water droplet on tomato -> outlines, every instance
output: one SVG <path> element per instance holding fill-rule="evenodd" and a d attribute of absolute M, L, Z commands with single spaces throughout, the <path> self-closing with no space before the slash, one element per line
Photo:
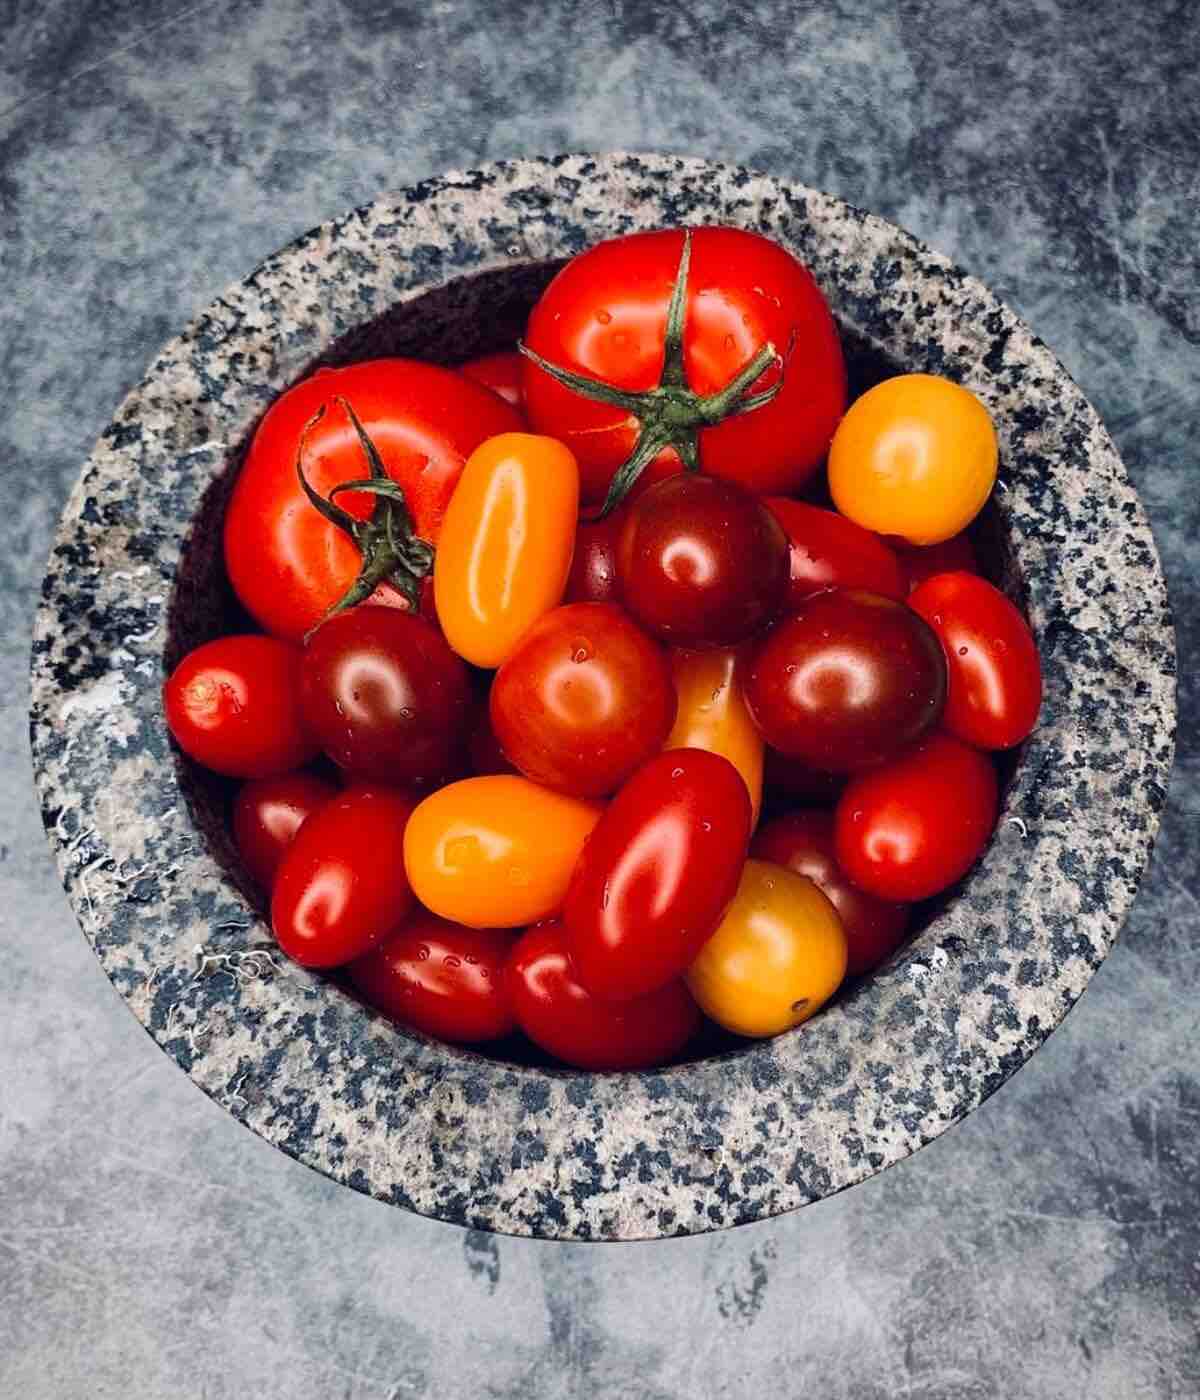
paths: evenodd
<path fill-rule="evenodd" d="M 671 774 L 672 778 L 678 778 L 683 776 L 684 770 L 678 767 L 673 769 Z"/>
<path fill-rule="evenodd" d="M 993 644 L 997 654 L 1003 654 L 1006 650 L 1006 644 L 1002 639 L 996 638 Z"/>
<path fill-rule="evenodd" d="M 469 965 L 477 965 L 478 959 L 472 955 L 465 955 L 465 962 Z"/>
<path fill-rule="evenodd" d="M 711 823 L 707 821 L 703 821 L 701 824 L 701 829 L 705 832 L 711 832 Z"/>
<path fill-rule="evenodd" d="M 961 656 L 967 656 L 969 648 L 965 646 L 960 646 L 958 649 L 958 654 Z"/>
<path fill-rule="evenodd" d="M 577 664 L 581 664 L 589 660 L 592 654 L 590 643 L 587 639 L 577 639 L 572 646 L 571 661 Z"/>
<path fill-rule="evenodd" d="M 401 719 L 408 721 L 413 718 L 413 712 L 410 708 L 404 707 L 400 711 L 400 715 Z"/>
<path fill-rule="evenodd" d="M 444 965 L 449 968 L 457 968 L 461 966 L 461 959 L 454 955 L 447 954 L 444 958 Z"/>
<path fill-rule="evenodd" d="M 606 309 L 601 309 L 596 314 L 596 318 L 599 323 L 603 325 L 608 325 L 612 320 L 612 314 Z"/>
<path fill-rule="evenodd" d="M 421 944 L 417 950 L 417 958 L 421 961 L 428 960 L 431 955 L 431 950 L 427 945 Z"/>

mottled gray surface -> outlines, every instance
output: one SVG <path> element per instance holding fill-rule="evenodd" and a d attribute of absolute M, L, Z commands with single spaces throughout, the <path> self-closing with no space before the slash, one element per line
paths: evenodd
<path fill-rule="evenodd" d="M 32 1395 L 532 1395 L 693 1396 L 769 1388 L 852 1396 L 1189 1396 L 1200 1390 L 1197 1354 L 1197 866 L 1197 498 L 1194 490 L 1197 22 L 1192 6 L 991 6 L 954 33 L 942 7 L 825 5 L 797 17 L 778 4 L 737 22 L 716 7 L 574 6 L 531 12 L 525 36 L 507 7 L 322 6 L 202 6 L 148 36 L 138 8 L 57 4 L 12 13 L 0 95 L 3 302 L 0 317 L 7 413 L 0 425 L 3 507 L 13 540 L 2 563 L 5 808 L 0 835 L 0 923 L 5 939 L 0 1140 L 6 1212 L 0 1227 L 0 1389 Z M 418 177 L 491 155 L 618 145 L 664 147 L 744 160 L 830 189 L 897 219 L 998 288 L 1057 350 L 1104 415 L 1151 511 L 1175 596 L 1181 658 L 1181 753 L 1153 874 L 1122 940 L 1075 1013 L 1033 1063 L 963 1127 L 868 1185 L 782 1221 L 704 1240 L 594 1250 L 475 1238 L 395 1212 L 326 1183 L 241 1131 L 158 1054 L 105 986 L 58 890 L 33 809 L 23 739 L 27 623 L 54 517 L 90 443 L 162 340 L 264 253 L 331 212 Z"/>

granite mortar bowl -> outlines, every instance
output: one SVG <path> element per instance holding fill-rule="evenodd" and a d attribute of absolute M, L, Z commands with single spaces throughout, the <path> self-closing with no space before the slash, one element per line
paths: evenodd
<path fill-rule="evenodd" d="M 1174 719 L 1174 641 L 1163 580 L 1146 519 L 1099 417 L 1045 346 L 983 286 L 894 226 L 819 192 L 737 168 L 663 155 L 516 160 L 429 181 L 322 225 L 271 258 L 166 346 L 101 438 L 66 508 L 48 567 L 33 645 L 32 744 L 45 821 L 72 906 L 107 975 L 159 1046 L 232 1115 L 295 1158 L 358 1190 L 431 1217 L 498 1232 L 577 1240 L 637 1239 L 705 1231 L 769 1217 L 832 1194 L 905 1157 L 976 1107 L 1029 1057 L 1074 1003 L 1115 940 L 1148 859 L 1171 761 Z M 363 1008 L 334 982 L 269 957 L 270 936 L 225 833 L 225 790 L 171 748 L 159 705 L 162 678 L 185 650 L 230 627 L 232 602 L 221 566 L 218 523 L 241 454 L 271 398 L 316 367 L 392 352 L 451 362 L 510 343 L 556 265 L 591 242 L 634 229 L 715 221 L 759 229 L 790 247 L 813 271 L 838 317 L 858 387 L 901 369 L 944 373 L 972 387 L 995 416 L 1001 443 L 1001 485 L 983 528 L 993 576 L 1026 607 L 1042 652 L 1047 690 L 1041 725 L 1012 764 L 995 839 L 977 867 L 892 960 L 799 1031 L 652 1072 L 596 1076 L 462 1051 L 404 1032 Z"/>

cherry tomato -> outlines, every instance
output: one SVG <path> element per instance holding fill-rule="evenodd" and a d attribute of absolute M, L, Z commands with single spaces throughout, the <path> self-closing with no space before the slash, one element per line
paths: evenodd
<path fill-rule="evenodd" d="M 572 557 L 578 506 L 578 471 L 569 449 L 550 439 L 522 433 L 509 433 L 487 440 L 469 459 L 445 517 L 434 571 L 436 610 L 447 640 L 458 654 L 479 667 L 496 668 L 505 661 L 529 626 L 561 601 Z"/>
<path fill-rule="evenodd" d="M 751 829 L 751 806 L 744 781 L 726 758 L 697 749 L 678 749 L 658 755 L 642 766 L 605 809 L 572 876 L 563 911 L 573 969 L 587 991 L 604 1000 L 621 1000 L 649 993 L 681 975 L 714 930 L 737 887 Z"/>
<path fill-rule="evenodd" d="M 305 648 L 299 696 L 305 721 L 330 758 L 348 773 L 371 780 L 400 784 L 427 782 L 443 777 L 452 765 L 465 731 L 471 696 L 467 667 L 450 649 L 441 633 L 421 617 L 384 607 L 360 606 L 326 620 Z"/>
<path fill-rule="evenodd" d="M 884 900 L 917 901 L 935 895 L 961 879 L 982 852 L 994 827 L 997 810 L 997 779 L 989 759 L 950 735 L 935 732 L 909 752 L 878 769 L 856 776 L 848 785 L 836 809 L 834 834 L 837 862 L 856 885 Z"/>
<path fill-rule="evenodd" d="M 555 278 L 531 313 L 525 346 L 550 364 L 619 391 L 641 391 L 636 401 L 600 402 L 580 394 L 531 361 L 525 365 L 526 408 L 533 427 L 569 444 L 580 462 L 585 502 L 602 502 L 619 467 L 631 457 L 639 440 L 655 476 L 680 471 L 680 450 L 709 473 L 741 483 L 757 493 L 793 491 L 818 469 L 845 404 L 845 372 L 837 330 L 823 297 L 807 270 L 785 248 L 758 234 L 734 228 L 703 228 L 690 232 L 688 265 L 681 268 L 686 240 L 683 231 L 641 232 L 596 245 L 573 259 Z M 681 316 L 674 340 L 668 340 L 668 309 L 682 270 Z M 773 400 L 744 412 L 747 396 L 779 386 Z M 748 384 L 736 380 L 757 358 L 762 370 Z M 647 393 L 662 383 L 667 392 L 652 397 Z M 669 445 L 656 449 L 656 435 Z"/>
<path fill-rule="evenodd" d="M 630 612 L 651 634 L 681 647 L 728 646 L 743 641 L 770 622 L 782 606 L 788 586 L 788 544 L 782 528 L 761 501 L 738 486 L 712 478 L 691 474 L 671 478 L 650 488 L 632 504 L 619 542 L 618 573 L 622 599 Z"/>
<path fill-rule="evenodd" d="M 646 995 L 616 1003 L 597 1000 L 576 979 L 566 949 L 563 926 L 557 920 L 528 930 L 514 946 L 505 972 L 508 995 L 518 1023 L 527 1036 L 549 1054 L 575 1067 L 593 1071 L 635 1070 L 654 1067 L 675 1058 L 699 1028 L 700 1014 L 682 982 L 677 979 Z"/>
<path fill-rule="evenodd" d="M 523 358 L 517 350 L 507 350 L 478 357 L 459 366 L 458 373 L 487 387 L 519 412 L 523 412 Z"/>
<path fill-rule="evenodd" d="M 834 846 L 834 820 L 832 812 L 816 809 L 797 811 L 770 822 L 756 834 L 750 853 L 758 859 L 783 866 L 811 880 L 834 906 L 846 935 L 848 953 L 847 976 L 859 976 L 876 966 L 900 944 L 908 924 L 909 910 L 905 904 L 878 899 L 855 886 L 837 864 Z"/>
<path fill-rule="evenodd" d="M 764 744 L 745 703 L 742 687 L 745 653 L 729 648 L 694 652 L 673 649 L 669 657 L 678 701 L 677 717 L 665 744 L 665 749 L 696 748 L 720 755 L 734 765 L 746 785 L 752 804 L 752 825 L 757 822 L 762 796 Z"/>
<path fill-rule="evenodd" d="M 318 371 L 279 397 L 263 417 L 237 479 L 225 516 L 224 545 L 227 573 L 242 604 L 269 633 L 298 642 L 352 586 L 363 564 L 362 549 L 338 525 L 325 518 L 306 496 L 296 471 L 301 439 L 312 417 L 324 407 L 324 417 L 308 432 L 302 461 L 307 481 L 321 498 L 343 483 L 368 478 L 370 464 L 350 418 L 339 398 L 350 404 L 380 456 L 385 473 L 404 490 L 404 507 L 358 491 L 339 494 L 335 502 L 359 523 L 391 513 L 394 532 L 436 544 L 444 514 L 468 455 L 486 438 L 521 427 L 519 415 L 487 389 L 450 370 L 412 360 L 386 359 Z M 407 608 L 404 595 L 388 582 L 380 580 L 373 601 Z"/>
<path fill-rule="evenodd" d="M 349 979 L 366 1001 L 390 1017 L 428 1035 L 454 1043 L 473 1043 L 495 1039 L 510 1033 L 516 1027 L 504 982 L 504 969 L 514 941 L 510 932 L 491 929 L 470 929 L 420 911 L 384 943 L 349 965 Z"/>
<path fill-rule="evenodd" d="M 743 1036 L 768 1037 L 793 1028 L 812 1016 L 834 994 L 846 974 L 847 938 L 833 905 L 811 880 L 779 865 L 748 859 L 735 897 L 714 935 L 706 942 L 687 973 L 687 985 L 703 1011 L 721 1026 Z"/>
<path fill-rule="evenodd" d="M 668 665 L 661 649 L 644 635 L 621 609 L 611 604 L 583 603 L 563 606 L 548 613 L 531 626 L 496 675 L 490 697 L 491 722 L 505 755 L 529 778 L 548 787 L 580 797 L 600 797 L 615 790 L 642 761 L 660 750 L 675 718 L 676 698 Z"/>
<path fill-rule="evenodd" d="M 330 783 L 307 772 L 296 772 L 281 776 L 252 780 L 243 786 L 234 802 L 232 816 L 233 833 L 238 852 L 249 875 L 262 890 L 270 892 L 284 854 L 304 820 L 333 797 L 339 791 Z"/>
<path fill-rule="evenodd" d="M 910 545 L 905 541 L 895 539 L 891 541 L 906 578 L 907 592 L 911 592 L 928 578 L 940 573 L 961 571 L 979 573 L 978 561 L 968 533 L 960 533 L 937 544 L 923 547 Z"/>
<path fill-rule="evenodd" d="M 238 778 L 279 776 L 304 765 L 316 755 L 319 747 L 304 725 L 299 703 L 300 649 L 285 642 L 257 635 L 230 635 L 203 644 L 184 657 L 164 685 L 163 696 L 167 724 L 178 745 L 191 757 L 214 772 Z"/>
<path fill-rule="evenodd" d="M 785 606 L 795 609 L 811 594 L 833 586 L 861 589 L 900 600 L 907 592 L 901 568 L 894 552 L 876 535 L 835 512 L 792 499 L 773 496 L 764 502 L 783 528 L 789 543 L 790 579 Z"/>
<path fill-rule="evenodd" d="M 618 603 L 620 599 L 617 565 L 618 542 L 625 518 L 625 510 L 618 509 L 601 519 L 580 521 L 577 529 L 574 555 L 564 595 L 566 602 L 593 602 Z"/>
<path fill-rule="evenodd" d="M 519 927 L 552 916 L 560 911 L 571 876 L 586 840 L 601 814 L 598 805 L 555 793 L 518 776 L 496 775 L 466 779 L 443 787 L 424 799 L 414 813 L 405 838 L 405 863 L 412 886 L 423 905 L 446 918 L 472 927 Z"/>
<path fill-rule="evenodd" d="M 908 604 L 929 623 L 941 642 L 948 665 L 949 687 L 942 727 L 971 745 L 986 749 L 1007 749 L 1023 741 L 1036 726 L 1042 695 L 1042 681 L 1037 646 L 1023 616 L 1006 596 L 984 579 L 964 571 L 934 576 L 915 589 Z"/>
<path fill-rule="evenodd" d="M 802 760 L 766 746 L 764 752 L 764 787 L 770 791 L 786 794 L 792 798 L 819 805 L 833 804 L 845 786 L 846 775 L 812 768 Z"/>
<path fill-rule="evenodd" d="M 926 374 L 908 374 L 885 380 L 862 395 L 849 409 L 835 433 L 829 452 L 828 481 L 834 502 L 840 512 L 867 529 L 901 537 L 919 546 L 940 543 L 966 528 L 987 501 L 997 476 L 998 454 L 996 434 L 987 410 L 972 392 L 946 379 Z"/>
<path fill-rule="evenodd" d="M 816 768 L 846 772 L 876 764 L 931 729 L 940 718 L 946 694 L 946 667 L 939 643 L 926 623 L 902 603 L 862 591 L 835 589 L 809 598 L 797 615 L 776 627 L 756 651 L 747 679 L 746 698 L 753 718 L 768 743 Z"/>
<path fill-rule="evenodd" d="M 385 787 L 358 785 L 349 787 L 310 816 L 298 830 L 278 869 L 271 905 L 272 926 L 277 940 L 287 956 L 308 967 L 333 967 L 356 959 L 384 940 L 405 922 L 414 903 L 403 860 L 404 832 L 414 806 L 409 796 Z"/>

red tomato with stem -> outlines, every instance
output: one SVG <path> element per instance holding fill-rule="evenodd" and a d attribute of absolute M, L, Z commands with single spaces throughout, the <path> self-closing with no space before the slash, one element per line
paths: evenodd
<path fill-rule="evenodd" d="M 927 621 L 940 640 L 947 661 L 949 686 L 942 727 L 967 743 L 988 750 L 1008 749 L 1026 739 L 1036 725 L 1042 697 L 1042 682 L 1038 649 L 1027 623 L 1012 602 L 988 581 L 967 572 L 952 572 L 929 578 L 910 595 L 909 606 Z"/>
<path fill-rule="evenodd" d="M 474 1043 L 497 1039 L 516 1028 L 504 979 L 504 969 L 515 938 L 507 931 L 468 928 L 420 911 L 392 937 L 348 966 L 350 981 L 367 1002 L 391 1018 L 425 1034 L 452 1043 Z"/>
<path fill-rule="evenodd" d="M 593 1071 L 637 1070 L 654 1067 L 675 1058 L 697 1031 L 702 1018 L 683 982 L 675 980 L 648 994 L 619 1002 L 599 1001 L 580 984 L 572 967 L 561 922 L 553 921 L 528 929 L 512 950 L 506 970 L 508 996 L 518 1024 L 530 1040 L 552 1056 L 578 1068 Z"/>
<path fill-rule="evenodd" d="M 882 900 L 856 887 L 840 867 L 835 856 L 833 813 L 823 809 L 796 810 L 761 827 L 751 846 L 751 857 L 787 867 L 811 880 L 834 906 L 845 930 L 848 950 L 847 976 L 859 976 L 869 971 L 899 946 L 908 925 L 909 907 L 902 903 Z"/>
<path fill-rule="evenodd" d="M 523 412 L 523 358 L 516 349 L 502 351 L 478 357 L 459 366 L 458 373 L 485 386 L 519 412 Z"/>
<path fill-rule="evenodd" d="M 343 791 L 304 822 L 289 847 L 278 870 L 271 905 L 272 930 L 284 953 L 307 967 L 335 967 L 360 957 L 404 925 L 415 903 L 405 870 L 402 839 L 415 802 L 403 793 L 379 786 L 356 785 Z"/>
<path fill-rule="evenodd" d="M 586 843 L 567 892 L 563 914 L 574 972 L 587 991 L 604 1000 L 622 1000 L 647 994 L 681 976 L 716 927 L 737 890 L 751 832 L 752 808 L 744 780 L 727 758 L 703 750 L 684 748 L 664 752 L 643 765 L 609 803 Z"/>
<path fill-rule="evenodd" d="M 167 725 L 179 746 L 193 759 L 217 773 L 244 779 L 282 775 L 300 767 L 316 756 L 319 746 L 304 724 L 299 702 L 300 648 L 273 638 L 256 635 L 230 635 L 205 643 L 184 657 L 162 688 Z"/>
<path fill-rule="evenodd" d="M 249 875 L 262 890 L 270 892 L 283 856 L 303 821 L 337 794 L 338 788 L 310 772 L 294 772 L 283 776 L 252 780 L 241 788 L 233 805 L 232 828 L 238 851 Z"/>
<path fill-rule="evenodd" d="M 893 548 L 905 574 L 907 589 L 910 593 L 927 579 L 941 573 L 961 571 L 974 574 L 979 572 L 977 557 L 968 534 L 961 532 L 940 543 L 923 547 L 914 545 L 899 537 L 889 537 L 888 544 Z"/>
<path fill-rule="evenodd" d="M 770 497 L 764 502 L 781 525 L 788 539 L 790 575 L 786 606 L 796 608 L 811 594 L 833 586 L 860 589 L 902 601 L 908 590 L 896 555 L 878 536 L 836 512 L 803 502 L 781 497 Z"/>
<path fill-rule="evenodd" d="M 834 825 L 835 851 L 839 865 L 857 886 L 881 899 L 910 902 L 929 898 L 956 883 L 970 869 L 987 844 L 996 822 L 998 794 L 996 773 L 989 758 L 946 733 L 935 733 L 894 761 L 851 779 L 837 806 Z"/>

